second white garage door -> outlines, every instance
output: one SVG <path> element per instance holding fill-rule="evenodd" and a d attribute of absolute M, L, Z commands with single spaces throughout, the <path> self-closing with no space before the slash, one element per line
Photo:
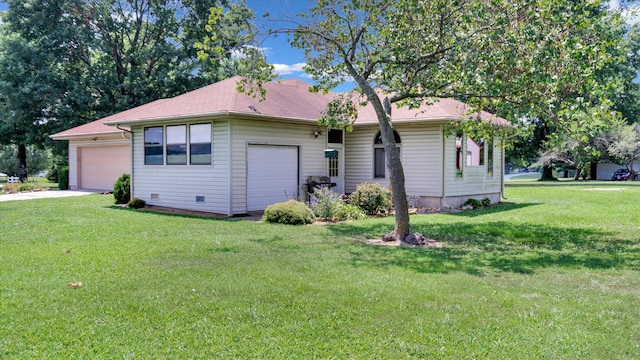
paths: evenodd
<path fill-rule="evenodd" d="M 296 199 L 299 191 L 298 146 L 251 145 L 249 145 L 247 156 L 247 201 L 248 211 L 264 210 L 269 205 L 291 199 Z"/>
<path fill-rule="evenodd" d="M 82 147 L 78 149 L 78 186 L 81 189 L 94 190 L 103 190 L 112 191 L 114 183 L 122 174 L 130 172 L 130 154 L 128 145 L 122 146 L 106 146 Z"/>

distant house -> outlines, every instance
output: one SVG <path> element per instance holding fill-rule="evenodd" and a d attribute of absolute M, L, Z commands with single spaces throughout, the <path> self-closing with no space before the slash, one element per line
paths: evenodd
<path fill-rule="evenodd" d="M 173 98 L 158 100 L 52 136 L 52 138 L 69 140 L 70 186 L 78 189 L 93 185 L 93 175 L 84 170 L 99 168 L 105 172 L 103 188 L 121 171 L 132 175 L 132 195 L 154 205 L 224 214 L 231 216 L 264 209 L 270 204 L 292 198 L 305 198 L 308 184 L 322 175 L 337 185 L 332 190 L 342 193 L 352 193 L 359 183 L 376 182 L 388 187 L 384 156 L 375 113 L 371 106 L 361 108 L 352 133 L 317 125 L 317 120 L 334 94 L 309 93 L 309 84 L 293 79 L 265 84 L 267 98 L 263 101 L 236 92 L 238 78 L 231 78 Z M 444 127 L 448 121 L 462 121 L 467 105 L 452 99 L 442 99 L 434 104 L 415 110 L 397 108 L 393 110 L 394 130 L 406 176 L 406 189 L 412 206 L 435 207 L 458 206 L 471 197 L 499 201 L 502 189 L 503 155 L 498 139 L 476 139 L 446 134 Z M 483 112 L 483 119 L 504 125 L 505 120 Z M 122 167 L 105 166 L 116 163 Z"/>

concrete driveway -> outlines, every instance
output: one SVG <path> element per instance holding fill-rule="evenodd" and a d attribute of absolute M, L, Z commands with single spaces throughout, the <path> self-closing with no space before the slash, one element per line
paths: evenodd
<path fill-rule="evenodd" d="M 65 197 L 80 196 L 92 194 L 91 192 L 75 191 L 65 190 L 63 191 L 47 191 L 27 192 L 15 194 L 10 194 L 0 195 L 0 202 L 5 201 L 10 201 L 27 200 L 49 198 L 58 198 Z"/>

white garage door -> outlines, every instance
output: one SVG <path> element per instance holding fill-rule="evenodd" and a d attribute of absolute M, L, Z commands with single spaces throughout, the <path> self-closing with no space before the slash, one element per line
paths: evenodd
<path fill-rule="evenodd" d="M 129 146 L 125 145 L 123 146 L 107 146 L 83 147 L 78 149 L 78 177 L 79 175 L 78 184 L 79 189 L 98 190 L 113 190 L 113 186 L 116 181 L 122 174 L 130 172 L 130 157 Z"/>
<path fill-rule="evenodd" d="M 298 147 L 294 146 L 249 145 L 248 149 L 247 172 L 247 201 L 248 211 L 264 210 L 269 205 L 275 203 L 297 198 L 298 192 Z"/>

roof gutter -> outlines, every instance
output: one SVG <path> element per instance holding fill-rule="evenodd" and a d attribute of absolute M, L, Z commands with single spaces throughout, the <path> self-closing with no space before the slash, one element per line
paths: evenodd
<path fill-rule="evenodd" d="M 203 119 L 207 119 L 223 117 L 247 117 L 261 119 L 269 119 L 274 121 L 317 124 L 317 119 L 302 118 L 284 117 L 273 115 L 260 114 L 256 113 L 255 114 L 243 112 L 231 111 L 223 111 L 221 112 L 209 113 L 193 114 L 170 117 L 161 117 L 138 119 L 132 119 L 119 121 L 115 120 L 105 122 L 104 124 L 109 126 L 132 125 L 158 122 L 175 121 L 189 121 Z"/>
<path fill-rule="evenodd" d="M 119 130 L 123 131 L 127 133 L 131 133 L 133 132 L 128 129 L 122 128 L 121 129 L 120 124 L 115 124 L 115 127 Z"/>

